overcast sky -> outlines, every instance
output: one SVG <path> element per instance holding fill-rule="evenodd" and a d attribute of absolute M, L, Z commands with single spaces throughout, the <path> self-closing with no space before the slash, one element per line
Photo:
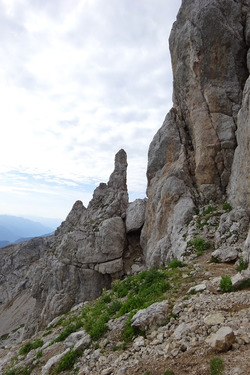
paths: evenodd
<path fill-rule="evenodd" d="M 106 182 L 113 170 L 115 153 L 123 147 L 128 154 L 128 186 L 131 201 L 145 196 L 147 157 L 148 147 L 154 135 L 161 125 L 166 114 L 172 105 L 172 75 L 169 52 L 168 39 L 172 24 L 175 20 L 182 0 L 0 0 L 0 90 L 1 104 L 0 119 L 1 127 L 0 168 L 0 214 L 65 218 L 75 201 L 80 198 L 86 207 L 94 189 L 101 182 Z"/>

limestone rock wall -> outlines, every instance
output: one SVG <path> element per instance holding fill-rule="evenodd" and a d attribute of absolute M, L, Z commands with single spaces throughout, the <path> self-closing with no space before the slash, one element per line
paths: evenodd
<path fill-rule="evenodd" d="M 190 145 L 194 155 L 194 163 L 192 170 L 195 182 L 199 188 L 205 195 L 214 198 L 214 193 L 225 192 L 229 180 L 236 142 L 235 133 L 237 126 L 237 115 L 242 103 L 242 92 L 248 75 L 247 64 L 247 46 L 245 36 L 245 32 L 249 7 L 245 1 L 187 0 L 183 2 L 170 36 L 170 47 L 174 79 L 174 91 L 173 98 L 175 107 L 180 117 L 184 122 L 190 135 Z"/>
<path fill-rule="evenodd" d="M 205 202 L 227 199 L 226 192 L 228 188 L 230 200 L 234 206 L 249 207 L 249 149 L 249 83 L 247 79 L 249 74 L 249 32 L 250 6 L 248 1 L 219 0 L 184 0 L 169 38 L 174 80 L 173 108 L 167 116 L 162 126 L 155 136 L 149 148 L 147 173 L 148 181 L 147 195 L 148 199 L 145 224 L 142 231 L 141 242 L 148 267 L 166 264 L 172 257 L 180 257 L 185 249 L 185 224 L 195 212 L 195 206 Z"/>
<path fill-rule="evenodd" d="M 238 128 L 236 133 L 237 141 L 238 145 L 236 149 L 232 168 L 232 172 L 229 186 L 228 191 L 229 199 L 233 206 L 238 206 L 243 207 L 247 209 L 249 216 L 250 214 L 250 78 L 248 78 L 244 89 L 242 107 L 238 115 L 238 122 L 237 120 Z"/>

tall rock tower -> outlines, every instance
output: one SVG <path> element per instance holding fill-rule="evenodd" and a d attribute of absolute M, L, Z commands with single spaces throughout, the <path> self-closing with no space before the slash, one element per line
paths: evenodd
<path fill-rule="evenodd" d="M 147 264 L 151 266 L 158 266 L 166 263 L 174 256 L 180 256 L 184 250 L 184 243 L 181 239 L 182 229 L 187 221 L 194 213 L 195 205 L 213 200 L 229 199 L 233 205 L 250 209 L 250 189 L 249 185 L 250 149 L 249 91 L 250 4 L 248 0 L 184 0 L 170 34 L 170 47 L 174 80 L 173 107 L 150 145 L 147 174 L 148 180 L 148 203 L 145 223 L 142 235 L 142 244 Z"/>

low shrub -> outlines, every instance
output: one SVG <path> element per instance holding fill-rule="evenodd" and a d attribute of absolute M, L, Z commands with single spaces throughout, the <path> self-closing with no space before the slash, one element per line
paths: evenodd
<path fill-rule="evenodd" d="M 210 360 L 210 375 L 223 375 L 224 369 L 224 364 L 222 359 L 218 357 L 215 357 Z"/>
<path fill-rule="evenodd" d="M 185 265 L 185 264 L 181 262 L 181 261 L 177 259 L 174 259 L 170 261 L 168 265 L 168 268 L 172 268 L 173 270 L 173 268 L 184 267 Z"/>
<path fill-rule="evenodd" d="M 20 367 L 11 368 L 6 371 L 4 375 L 30 375 L 32 372 L 33 368 L 24 367 L 18 366 Z"/>
<path fill-rule="evenodd" d="M 232 281 L 230 277 L 231 276 L 226 275 L 223 275 L 220 282 L 220 285 L 219 285 L 222 292 L 225 293 L 232 292 L 233 290 Z"/>
<path fill-rule="evenodd" d="M 205 241 L 203 238 L 197 237 L 192 240 L 194 241 L 188 241 L 187 246 L 188 247 L 194 246 L 193 247 L 195 248 L 197 256 L 199 256 L 203 255 L 204 251 L 210 248 L 210 243 Z"/>
<path fill-rule="evenodd" d="M 71 333 L 75 332 L 82 327 L 83 323 L 80 321 L 79 321 L 74 324 L 69 324 L 64 331 L 62 331 L 59 335 L 54 341 L 55 342 L 60 342 L 65 340 Z"/>
<path fill-rule="evenodd" d="M 25 345 L 20 348 L 19 353 L 20 355 L 24 355 L 28 354 L 31 350 L 39 348 L 39 347 L 43 346 L 44 343 L 43 340 L 39 339 L 36 339 L 33 343 L 29 342 L 25 344 Z"/>
<path fill-rule="evenodd" d="M 250 287 L 250 278 L 249 278 L 245 280 L 240 283 L 235 289 L 237 290 L 241 290 L 246 289 Z"/>
<path fill-rule="evenodd" d="M 205 208 L 202 213 L 202 215 L 206 215 L 211 213 L 217 211 L 217 207 L 216 207 L 209 205 L 206 210 Z"/>
<path fill-rule="evenodd" d="M 174 372 L 172 370 L 169 370 L 165 371 L 163 375 L 174 375 Z"/>
<path fill-rule="evenodd" d="M 36 353 L 36 358 L 41 358 L 43 354 L 43 352 L 44 351 L 40 350 Z"/>
<path fill-rule="evenodd" d="M 212 256 L 210 259 L 210 263 L 220 263 L 218 259 Z"/>
<path fill-rule="evenodd" d="M 238 265 L 236 266 L 236 270 L 239 272 L 243 271 L 241 270 L 246 270 L 248 267 L 248 262 L 243 260 L 243 258 L 240 258 L 239 261 Z"/>
<path fill-rule="evenodd" d="M 131 320 L 134 314 L 132 313 L 130 313 L 128 318 L 125 324 L 125 326 L 123 330 L 122 331 L 122 338 L 123 340 L 126 344 L 130 342 L 133 338 L 134 337 L 140 335 L 138 334 L 144 335 L 144 333 L 143 332 L 138 329 L 140 328 L 132 327 L 131 324 Z"/>
<path fill-rule="evenodd" d="M 5 334 L 3 334 L 0 338 L 0 340 L 4 340 L 3 341 L 7 339 L 9 335 L 9 333 Z"/>
<path fill-rule="evenodd" d="M 85 327 L 87 332 L 88 332 L 92 340 L 97 340 L 101 338 L 108 330 L 108 327 L 106 323 L 108 322 L 109 318 L 109 316 L 107 315 L 102 315 L 100 318 L 95 321 L 92 321 L 91 324 L 90 324 Z"/>
<path fill-rule="evenodd" d="M 55 374 L 59 374 L 60 372 L 72 369 L 76 361 L 82 354 L 82 350 L 77 350 L 73 351 L 71 350 L 65 354 L 56 367 L 54 371 Z"/>
<path fill-rule="evenodd" d="M 154 269 L 149 269 L 148 271 L 144 271 L 135 276 L 128 276 L 125 280 L 115 281 L 112 285 L 112 289 L 108 294 L 104 290 L 104 295 L 89 305 L 84 307 L 81 318 L 85 329 L 90 335 L 93 340 L 99 340 L 108 330 L 107 322 L 113 317 L 120 317 L 127 313 L 132 313 L 131 317 L 140 309 L 147 307 L 153 303 L 160 300 L 166 291 L 170 289 L 170 285 L 167 279 L 167 272 Z M 129 318 L 123 334 L 125 343 L 126 342 L 130 341 L 138 332 L 131 327 Z M 168 273 L 176 271 L 170 270 Z"/>
<path fill-rule="evenodd" d="M 224 202 L 223 205 L 223 210 L 227 211 L 225 212 L 230 212 L 232 210 L 232 206 L 227 202 Z"/>

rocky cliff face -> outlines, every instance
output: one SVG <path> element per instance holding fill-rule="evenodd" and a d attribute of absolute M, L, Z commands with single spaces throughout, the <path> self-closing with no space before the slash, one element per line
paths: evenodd
<path fill-rule="evenodd" d="M 249 31 L 250 27 L 249 2 L 243 1 L 187 0 L 183 2 L 170 36 L 170 46 L 174 79 L 173 108 L 167 116 L 161 128 L 155 136 L 150 146 L 147 175 L 148 179 L 148 203 L 145 223 L 141 240 L 147 264 L 159 266 L 165 264 L 173 257 L 180 257 L 185 249 L 185 223 L 193 216 L 195 207 L 203 202 L 229 200 L 235 208 L 239 206 L 249 211 L 250 206 L 249 193 L 249 159 L 250 155 L 249 138 L 250 121 L 249 116 Z"/>

